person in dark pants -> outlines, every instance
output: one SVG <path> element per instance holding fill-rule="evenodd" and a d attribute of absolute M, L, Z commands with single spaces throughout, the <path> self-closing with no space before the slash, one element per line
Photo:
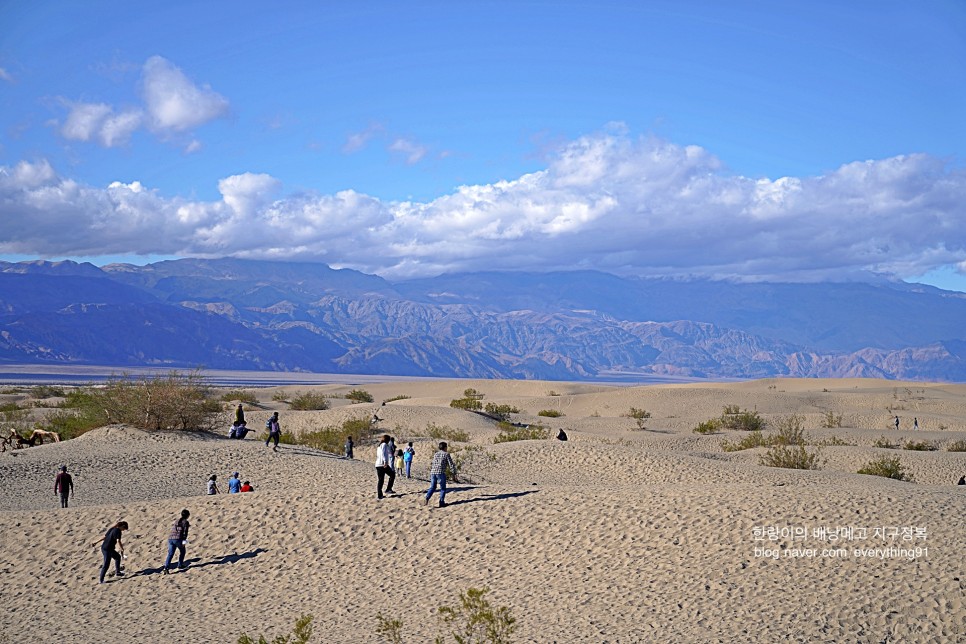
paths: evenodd
<path fill-rule="evenodd" d="M 268 430 L 268 437 L 265 444 L 267 447 L 271 441 L 274 441 L 273 451 L 277 452 L 281 433 L 278 416 L 278 412 L 274 412 L 272 417 L 267 422 L 266 426 Z"/>
<path fill-rule="evenodd" d="M 168 541 L 168 553 L 163 568 L 163 574 L 167 574 L 176 548 L 179 553 L 178 569 L 183 569 L 186 567 L 184 562 L 188 533 L 190 525 L 188 519 L 191 513 L 185 508 L 181 513 L 181 517 L 173 524 Z"/>
<path fill-rule="evenodd" d="M 67 466 L 65 465 L 60 467 L 61 471 L 57 475 L 55 479 L 54 490 L 56 496 L 59 492 L 62 508 L 67 508 L 69 496 L 72 496 L 74 488 L 71 475 L 67 471 Z"/>
<path fill-rule="evenodd" d="M 115 570 L 116 576 L 123 576 L 123 571 L 121 565 L 121 560 L 123 553 L 122 532 L 128 530 L 128 523 L 125 521 L 119 521 L 107 531 L 101 543 L 101 550 L 103 557 L 103 564 L 100 571 L 99 578 L 99 583 L 103 584 L 105 575 L 109 569 L 110 563 L 113 560 L 115 564 Z M 98 544 L 98 539 L 91 543 L 92 547 Z"/>
<path fill-rule="evenodd" d="M 393 454 L 390 450 L 390 443 L 391 437 L 385 434 L 377 448 L 377 452 L 375 464 L 377 475 L 377 498 L 380 499 L 384 498 L 383 487 L 385 477 L 388 476 L 388 484 L 386 488 L 386 494 L 393 494 L 393 485 L 395 478 L 395 473 L 392 467 Z"/>
<path fill-rule="evenodd" d="M 430 469 L 431 485 L 424 498 L 424 504 L 428 505 L 429 501 L 439 484 L 439 508 L 446 507 L 445 499 L 446 489 L 446 475 L 447 469 L 453 473 L 453 481 L 458 483 L 456 467 L 451 455 L 447 451 L 447 442 L 440 442 L 438 446 L 438 451 L 434 454 Z"/>

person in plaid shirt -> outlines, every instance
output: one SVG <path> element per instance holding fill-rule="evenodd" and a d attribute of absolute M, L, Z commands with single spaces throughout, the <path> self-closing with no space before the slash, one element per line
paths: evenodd
<path fill-rule="evenodd" d="M 168 574 L 168 570 L 176 548 L 179 552 L 179 558 L 178 569 L 185 569 L 184 559 L 186 552 L 185 544 L 187 543 L 188 532 L 190 525 L 188 519 L 190 515 L 189 510 L 185 509 L 181 511 L 181 518 L 174 523 L 170 532 L 168 542 L 168 553 L 163 568 L 163 574 Z"/>
<path fill-rule="evenodd" d="M 439 498 L 439 508 L 446 507 L 445 499 L 446 487 L 446 475 L 447 469 L 451 470 L 453 474 L 453 481 L 458 483 L 457 470 L 451 455 L 447 451 L 447 442 L 440 442 L 438 446 L 438 451 L 434 454 L 430 469 L 431 485 L 424 498 L 424 504 L 427 505 L 436 489 L 438 483 L 440 489 Z"/>

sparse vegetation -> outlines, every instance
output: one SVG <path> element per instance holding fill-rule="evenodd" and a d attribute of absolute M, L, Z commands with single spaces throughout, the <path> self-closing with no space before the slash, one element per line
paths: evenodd
<path fill-rule="evenodd" d="M 767 437 L 761 432 L 751 432 L 740 440 L 734 442 L 726 440 L 722 441 L 722 449 L 726 452 L 733 452 L 762 447 L 768 447 L 775 444 L 771 437 Z"/>
<path fill-rule="evenodd" d="M 900 481 L 912 482 L 912 478 L 908 474 L 902 465 L 898 457 L 886 457 L 884 456 L 870 462 L 857 471 L 861 474 L 880 476 Z"/>
<path fill-rule="evenodd" d="M 626 417 L 633 418 L 636 422 L 637 426 L 639 430 L 646 430 L 646 421 L 651 417 L 651 413 L 643 409 L 639 409 L 632 406 L 625 415 Z"/>
<path fill-rule="evenodd" d="M 856 443 L 841 439 L 836 436 L 831 436 L 813 444 L 824 447 L 829 446 L 856 446 Z"/>
<path fill-rule="evenodd" d="M 58 386 L 48 385 L 38 385 L 28 390 L 33 398 L 44 399 L 54 397 L 65 397 L 66 395 L 64 388 Z"/>
<path fill-rule="evenodd" d="M 966 440 L 961 440 L 950 443 L 945 450 L 948 452 L 966 452 Z"/>
<path fill-rule="evenodd" d="M 497 417 L 502 420 L 505 421 L 509 420 L 511 414 L 516 413 L 520 413 L 517 407 L 505 404 L 486 403 L 484 409 L 487 413 Z"/>
<path fill-rule="evenodd" d="M 403 622 L 398 619 L 392 619 L 384 617 L 380 612 L 377 616 L 377 622 L 376 633 L 381 642 L 386 642 L 389 644 L 403 644 L 402 634 Z"/>
<path fill-rule="evenodd" d="M 555 410 L 546 409 L 538 411 L 537 415 L 544 417 L 556 418 L 564 416 L 562 412 Z"/>
<path fill-rule="evenodd" d="M 367 391 L 360 389 L 354 389 L 345 395 L 345 399 L 353 401 L 355 403 L 370 403 L 374 401 L 373 396 Z"/>
<path fill-rule="evenodd" d="M 450 407 L 452 408 L 473 411 L 480 411 L 483 407 L 481 400 L 473 397 L 463 397 L 465 398 L 455 399 L 450 402 Z"/>
<path fill-rule="evenodd" d="M 288 398 L 284 391 L 275 391 L 272 395 L 272 400 L 276 402 L 287 402 Z"/>
<path fill-rule="evenodd" d="M 237 401 L 251 405 L 257 404 L 257 396 L 252 390 L 235 389 L 224 392 L 220 397 L 220 400 L 227 402 L 232 402 Z"/>
<path fill-rule="evenodd" d="M 836 414 L 830 410 L 827 409 L 822 420 L 822 428 L 835 428 L 842 427 L 843 416 L 840 414 Z"/>
<path fill-rule="evenodd" d="M 353 436 L 356 443 L 360 444 L 373 437 L 382 433 L 372 427 L 368 419 L 364 418 L 356 418 L 344 420 L 341 426 L 333 425 L 297 435 L 283 431 L 280 437 L 280 443 L 294 445 L 301 445 L 322 451 L 338 454 L 342 453 L 346 437 Z"/>
<path fill-rule="evenodd" d="M 922 441 L 916 442 L 910 440 L 903 444 L 902 449 L 916 451 L 935 451 L 939 448 L 933 443 L 928 441 Z"/>
<path fill-rule="evenodd" d="M 291 410 L 326 410 L 330 408 L 330 404 L 327 396 L 318 392 L 297 392 L 289 402 Z"/>
<path fill-rule="evenodd" d="M 445 425 L 440 426 L 435 423 L 429 423 L 423 432 L 419 432 L 412 434 L 415 436 L 427 436 L 436 440 L 441 440 L 449 442 L 469 442 L 469 434 L 463 430 L 455 429 Z"/>
<path fill-rule="evenodd" d="M 90 391 L 94 404 L 102 410 L 108 423 L 126 423 L 140 428 L 154 430 L 178 429 L 183 430 L 210 430 L 222 410 L 219 402 L 208 397 L 210 391 L 197 370 L 188 374 L 173 371 L 153 376 L 143 376 L 138 378 L 112 377 L 103 388 L 97 388 Z"/>
<path fill-rule="evenodd" d="M 873 447 L 889 449 L 895 449 L 898 447 L 891 440 L 884 436 L 881 436 L 873 442 Z"/>
<path fill-rule="evenodd" d="M 312 615 L 302 615 L 296 622 L 292 633 L 285 636 L 279 635 L 271 640 L 267 640 L 264 635 L 259 635 L 257 640 L 246 634 L 241 635 L 237 640 L 237 644 L 307 644 L 312 635 L 313 629 L 311 623 L 314 619 Z"/>
<path fill-rule="evenodd" d="M 516 621 L 508 607 L 493 607 L 485 597 L 488 588 L 478 589 L 470 588 L 465 592 L 460 592 L 460 605 L 453 607 L 441 606 L 438 611 L 439 618 L 447 629 L 452 629 L 451 634 L 456 644 L 508 644 L 512 635 L 516 628 Z M 439 644 L 445 643 L 443 637 L 437 637 L 435 641 Z"/>
<path fill-rule="evenodd" d="M 544 440 L 551 438 L 551 433 L 548 428 L 540 424 L 534 424 L 523 427 L 518 427 L 501 421 L 498 426 L 501 432 L 494 439 L 494 444 L 524 440 Z"/>
<path fill-rule="evenodd" d="M 757 411 L 739 410 L 738 406 L 732 405 L 724 407 L 724 412 L 720 419 L 721 427 L 725 429 L 747 431 L 758 431 L 764 428 L 765 424 Z"/>
<path fill-rule="evenodd" d="M 388 403 L 397 401 L 402 400 L 410 399 L 411 396 L 403 394 L 397 395 L 389 398 L 384 401 L 384 403 Z"/>
<path fill-rule="evenodd" d="M 716 433 L 719 431 L 720 425 L 720 419 L 710 419 L 699 424 L 691 431 L 704 435 Z"/>
<path fill-rule="evenodd" d="M 820 468 L 824 461 L 820 458 L 820 449 L 810 453 L 806 448 L 808 439 L 804 432 L 804 417 L 799 414 L 780 418 L 776 421 L 777 433 L 771 437 L 772 444 L 765 453 L 758 459 L 763 466 L 794 469 L 815 470 Z"/>

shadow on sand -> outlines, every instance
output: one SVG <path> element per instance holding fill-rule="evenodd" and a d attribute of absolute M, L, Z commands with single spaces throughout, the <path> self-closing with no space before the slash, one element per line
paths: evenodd
<path fill-rule="evenodd" d="M 186 568 L 191 569 L 203 568 L 214 565 L 232 564 L 244 560 L 252 558 L 269 551 L 263 548 L 257 548 L 254 550 L 243 553 L 234 553 L 211 559 L 202 563 L 200 557 L 186 559 Z M 163 565 L 155 568 L 146 568 L 138 572 L 127 575 L 130 577 L 142 576 L 155 574 L 159 574 L 163 572 Z M 179 572 L 176 567 L 171 569 L 172 573 Z"/>

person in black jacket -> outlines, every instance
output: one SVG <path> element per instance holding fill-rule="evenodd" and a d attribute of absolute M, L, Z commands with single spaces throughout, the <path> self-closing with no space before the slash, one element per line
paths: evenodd
<path fill-rule="evenodd" d="M 109 528 L 101 542 L 101 549 L 103 557 L 103 564 L 100 571 L 99 579 L 99 583 L 103 584 L 105 576 L 112 560 L 115 562 L 115 572 L 116 576 L 120 576 L 124 575 L 121 564 L 121 560 L 123 553 L 122 532 L 128 530 L 128 525 L 126 521 L 120 521 Z M 90 545 L 95 546 L 99 540 L 96 540 Z"/>

